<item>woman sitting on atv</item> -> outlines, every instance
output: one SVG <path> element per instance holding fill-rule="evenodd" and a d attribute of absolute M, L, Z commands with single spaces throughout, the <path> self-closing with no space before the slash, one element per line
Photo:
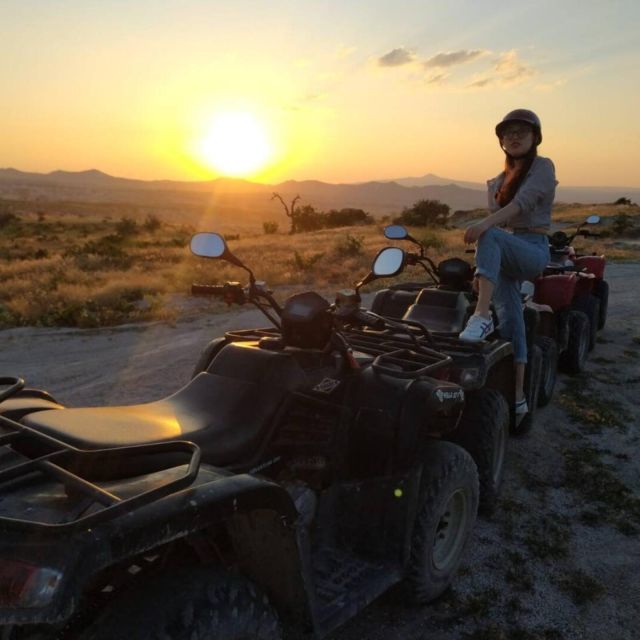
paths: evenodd
<path fill-rule="evenodd" d="M 505 154 L 505 167 L 502 173 L 487 183 L 490 215 L 465 229 L 464 242 L 476 243 L 476 279 L 478 294 L 476 311 L 459 337 L 463 340 L 474 342 L 483 340 L 494 331 L 490 305 L 493 297 L 502 337 L 513 342 L 516 379 L 516 414 L 523 415 L 529 412 L 523 390 L 525 366 L 527 361 L 527 348 L 520 287 L 523 280 L 532 280 L 541 273 L 550 260 L 547 233 L 549 229 L 556 184 L 554 165 L 551 160 L 537 155 L 537 147 L 542 142 L 541 124 L 537 115 L 530 110 L 517 109 L 507 114 L 494 130 Z M 506 225 L 510 231 L 497 228 Z"/>

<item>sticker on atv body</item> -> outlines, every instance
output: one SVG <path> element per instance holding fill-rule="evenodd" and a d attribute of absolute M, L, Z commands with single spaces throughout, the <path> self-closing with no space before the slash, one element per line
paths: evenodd
<path fill-rule="evenodd" d="M 331 394 L 341 383 L 341 381 L 326 377 L 312 389 L 314 391 L 325 394 Z"/>

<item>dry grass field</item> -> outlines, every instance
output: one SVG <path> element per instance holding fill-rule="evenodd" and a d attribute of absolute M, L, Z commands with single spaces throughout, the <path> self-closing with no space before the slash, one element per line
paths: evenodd
<path fill-rule="evenodd" d="M 177 310 L 169 303 L 176 295 L 188 295 L 191 282 L 212 283 L 245 279 L 244 271 L 223 262 L 204 260 L 191 256 L 188 246 L 190 235 L 197 230 L 217 230 L 227 235 L 230 249 L 254 269 L 257 278 L 265 281 L 284 295 L 293 287 L 312 287 L 328 294 L 338 289 L 350 286 L 366 273 L 376 252 L 388 243 L 382 233 L 383 221 L 370 225 L 288 235 L 286 219 L 280 220 L 280 233 L 265 235 L 260 227 L 253 229 L 227 223 L 217 229 L 211 220 L 190 224 L 173 224 L 151 214 L 139 215 L 124 205 L 119 216 L 116 205 L 93 214 L 86 208 L 79 210 L 77 205 L 62 207 L 54 213 L 33 211 L 33 205 L 0 204 L 0 327 L 23 326 L 63 326 L 94 327 L 141 320 L 173 320 Z M 594 212 L 602 216 L 601 238 L 575 242 L 583 251 L 604 253 L 612 260 L 635 260 L 640 258 L 637 229 L 640 225 L 640 207 L 633 206 L 594 205 L 557 205 L 553 220 L 562 227 L 582 220 Z M 465 255 L 460 227 L 483 212 L 458 212 L 451 220 L 457 227 L 447 229 L 417 228 L 410 231 L 428 246 L 430 256 L 435 260 L 454 255 Z M 408 271 L 404 278 L 420 279 L 418 271 Z M 621 229 L 615 225 L 625 215 Z M 628 238 L 619 237 L 618 230 Z"/>

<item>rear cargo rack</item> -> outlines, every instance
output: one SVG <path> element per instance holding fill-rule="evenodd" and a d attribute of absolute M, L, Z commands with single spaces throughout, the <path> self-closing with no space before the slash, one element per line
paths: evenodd
<path fill-rule="evenodd" d="M 201 453 L 199 446 L 187 441 L 179 441 L 129 446 L 95 450 L 80 450 L 53 437 L 16 422 L 4 416 L 0 416 L 0 446 L 13 444 L 25 438 L 50 452 L 34 457 L 19 453 L 25 460 L 0 471 L 0 496 L 3 483 L 19 480 L 38 472 L 63 484 L 66 490 L 88 498 L 92 501 L 83 512 L 99 503 L 103 508 L 63 523 L 54 523 L 0 516 L 0 529 L 18 531 L 42 530 L 64 532 L 80 528 L 88 528 L 115 518 L 133 509 L 138 508 L 190 486 L 195 481 L 199 470 Z M 161 485 L 128 498 L 124 499 L 104 489 L 84 476 L 78 469 L 94 469 L 103 462 L 111 464 L 141 456 L 151 456 L 159 454 L 184 454 L 188 461 L 185 474 Z M 179 466 L 172 457 L 172 463 L 155 471 L 161 471 Z"/>

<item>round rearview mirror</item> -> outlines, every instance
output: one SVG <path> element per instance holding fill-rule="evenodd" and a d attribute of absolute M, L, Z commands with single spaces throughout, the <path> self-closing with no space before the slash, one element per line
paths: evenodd
<path fill-rule="evenodd" d="M 405 258 L 405 254 L 402 249 L 395 247 L 388 247 L 381 250 L 376 257 L 372 266 L 372 272 L 377 276 L 382 277 L 395 275 L 400 272 L 404 264 Z"/>
<path fill-rule="evenodd" d="M 598 224 L 601 220 L 600 216 L 595 214 L 590 216 L 586 219 L 586 223 L 590 225 L 594 224 Z"/>
<path fill-rule="evenodd" d="M 402 239 L 406 239 L 408 235 L 407 230 L 401 225 L 390 225 L 384 228 L 384 234 L 387 239 L 397 240 Z"/>
<path fill-rule="evenodd" d="M 219 258 L 225 254 L 226 250 L 226 244 L 222 236 L 216 233 L 203 232 L 195 234 L 192 238 L 190 246 L 192 253 L 200 257 Z"/>

